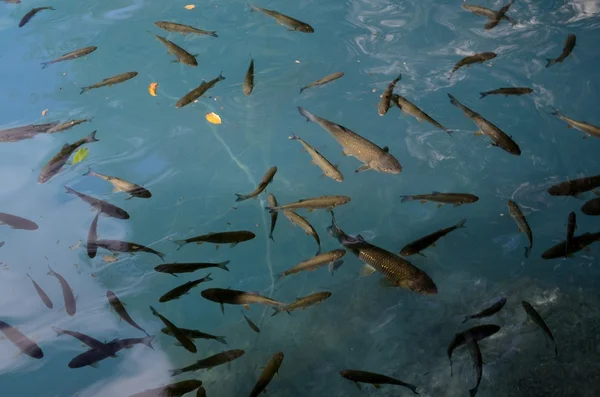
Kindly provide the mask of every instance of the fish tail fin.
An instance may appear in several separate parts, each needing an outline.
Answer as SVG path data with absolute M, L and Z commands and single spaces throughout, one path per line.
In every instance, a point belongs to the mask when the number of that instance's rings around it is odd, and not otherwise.
M 274 242 L 275 242 L 272 231 L 269 235 L 269 238 Z
M 240 202 L 246 200 L 247 198 L 247 196 L 240 194 L 234 194 L 237 196 L 236 201 L 236 202 Z
M 90 90 L 90 88 L 88 87 L 83 87 L 80 92 L 80 95 Z
M 413 385 L 407 384 L 406 387 L 408 387 L 414 394 L 419 395 L 420 395 L 417 390 L 417 387 Z
M 73 194 L 74 194 L 75 191 L 71 188 L 67 186 L 64 186 L 67 192 Z
M 458 229 L 459 228 L 464 228 L 466 227 L 465 224 L 467 220 L 468 219 L 464 219 L 462 220 L 454 226 Z
M 43 62 L 41 63 L 42 67 L 42 70 L 47 68 L 51 63 L 52 62 Z
M 85 139 L 86 143 L 90 143 L 100 141 L 96 138 L 96 134 L 97 130 L 93 130 Z
M 207 274 L 204 278 L 204 281 L 212 281 L 214 280 L 210 277 L 211 273 Z
M 301 115 L 307 118 L 307 122 L 312 121 L 312 122 L 316 122 L 316 118 L 314 115 L 303 108 L 299 106 L 298 105 L 298 109 Z
M 165 254 L 161 252 L 155 251 L 156 255 L 160 257 L 163 262 L 164 262 L 164 256 Z
M 282 280 L 285 276 L 283 273 L 277 273 L 275 276 L 275 282 L 278 282 Z
M 172 370 L 168 371 L 170 372 L 172 377 L 176 376 L 184 372 L 180 369 L 175 369 L 177 370 Z
M 54 275 L 55 273 L 52 268 L 51 268 L 49 264 L 48 263 L 49 273 L 48 271 L 47 275 Z
M 219 80 L 224 80 L 225 78 L 222 74 L 223 72 L 221 71 L 218 77 Z
M 318 248 L 315 255 L 316 256 L 320 255 L 321 251 L 321 247 L 322 246 L 318 245 Z
M 454 106 L 458 106 L 459 102 L 458 101 L 455 97 L 448 93 L 449 94 L 447 94 L 450 99 L 450 103 L 454 105 Z
M 460 323 L 463 324 L 470 320 L 471 317 L 469 316 L 465 316 L 462 322 Z
M 187 241 L 185 240 L 173 240 L 173 244 L 174 243 L 179 246 L 178 247 L 177 250 L 180 250 L 183 246 L 187 244 Z
M 153 306 L 150 306 L 151 311 L 153 315 L 158 317 L 159 315 L 159 314 Z
M 213 37 L 218 38 L 217 32 L 215 31 L 208 31 L 208 35 L 212 36 Z
M 146 333 L 148 336 L 145 338 L 143 338 L 142 343 L 150 348 L 154 350 L 154 348 L 152 344 L 153 340 L 154 340 L 155 336 L 151 336 Z
M 258 11 L 258 9 L 254 6 L 249 3 L 247 4 L 250 10 L 250 12 Z
M 552 112 L 550 114 L 554 116 L 558 116 L 560 115 L 557 109 L 556 108 L 552 108 Z
M 82 175 L 85 176 L 92 175 L 92 176 L 94 175 L 94 171 L 90 168 L 92 167 L 88 167 L 88 170 Z
M 442 129 L 451 137 L 453 137 L 452 133 L 455 131 L 445 128 Z
M 217 336 L 216 335 L 215 340 L 223 344 L 227 344 L 227 343 L 224 336 Z
M 547 68 L 555 64 L 556 62 L 557 64 L 556 60 L 552 59 L 546 59 L 547 61 L 546 68 Z
M 217 267 L 224 270 L 229 271 L 229 268 L 226 266 L 231 262 L 228 260 L 217 264 Z
M 64 334 L 64 330 L 61 329 L 54 326 L 51 327 L 53 331 L 57 334 L 57 337 L 62 335 Z
M 401 201 L 399 202 L 403 203 L 405 202 L 414 200 L 415 199 L 411 196 L 406 195 L 402 196 L 399 197 L 401 197 Z
M 304 87 L 300 88 L 299 92 L 300 94 L 307 88 Z
M 483 92 L 478 93 L 480 94 L 480 99 L 482 99 L 490 94 L 487 94 L 489 93 Z
M 293 132 L 292 131 L 292 135 L 288 137 L 288 139 L 293 140 L 299 140 L 299 137 Z
M 525 258 L 528 258 L 531 252 L 531 247 L 525 247 Z
M 282 312 L 283 311 L 282 307 L 273 307 L 274 313 L 270 316 L 274 316 Z

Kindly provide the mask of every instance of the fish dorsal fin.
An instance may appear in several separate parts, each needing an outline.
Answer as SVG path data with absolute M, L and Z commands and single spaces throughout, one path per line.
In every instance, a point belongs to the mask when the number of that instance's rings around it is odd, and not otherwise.
M 356 237 L 356 239 L 360 241 L 361 242 L 365 242 L 365 240 L 362 235 L 358 234 Z
M 372 274 L 377 270 L 371 266 L 367 264 L 366 264 L 361 268 L 360 272 L 360 276 L 364 277 L 368 276 Z
M 382 148 L 383 151 L 387 153 L 389 153 L 389 148 L 390 147 L 386 146 Z
M 433 191 L 432 193 L 433 195 L 437 195 L 441 194 L 441 193 L 437 191 Z

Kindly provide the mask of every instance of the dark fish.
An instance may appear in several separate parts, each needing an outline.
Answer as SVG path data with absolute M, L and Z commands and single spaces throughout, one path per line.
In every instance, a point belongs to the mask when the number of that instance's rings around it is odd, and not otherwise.
M 37 181 L 40 183 L 44 183 L 51 179 L 54 176 L 59 173 L 62 168 L 66 163 L 73 152 L 86 143 L 90 143 L 97 142 L 96 135 L 96 129 L 90 135 L 77 141 L 72 144 L 65 144 L 62 148 L 44 167 L 41 171 Z
M 298 214 L 292 210 L 284 210 L 283 212 L 285 216 L 289 219 L 292 224 L 299 226 L 306 234 L 312 236 L 317 243 L 318 249 L 316 255 L 320 255 L 319 254 L 321 250 L 321 246 L 320 239 L 316 231 L 312 225 L 303 217 Z
M 476 370 L 476 378 L 477 376 L 476 384 L 473 388 L 469 390 L 470 394 L 470 397 L 475 397 L 479 386 L 481 382 L 482 374 L 483 361 L 481 351 L 477 342 L 472 336 L 468 336 L 466 343 L 472 359 L 474 363 Z
M 114 188 L 113 192 L 121 191 L 129 194 L 133 197 L 142 198 L 149 198 L 152 196 L 149 190 L 141 186 L 136 184 L 114 176 L 105 175 L 94 171 L 89 167 L 87 172 L 83 174 L 84 176 L 89 175 L 97 177 L 106 181 L 112 184 Z
M 176 274 L 183 273 L 189 273 L 194 272 L 198 270 L 212 268 L 219 268 L 224 270 L 229 271 L 228 267 L 226 265 L 230 263 L 230 261 L 226 261 L 219 263 L 174 263 L 158 265 L 153 269 L 157 272 L 167 273 L 177 277 Z
M 575 212 L 571 212 L 568 217 L 568 221 L 567 232 L 565 243 L 565 257 L 568 257 L 569 247 L 573 245 L 572 244 L 572 243 L 574 236 L 575 231 L 577 227 L 576 220 L 576 216 Z
M 205 397 L 207 396 L 206 389 L 205 391 L 204 387 L 201 387 L 197 389 L 197 392 L 196 397 Z
M 300 89 L 300 93 L 309 88 L 320 86 L 321 86 L 338 79 L 344 76 L 344 72 L 337 72 L 322 78 L 305 86 Z
M 594 216 L 600 215 L 600 198 L 595 198 L 588 201 L 581 207 L 581 211 L 585 214 L 587 215 Z M 573 215 L 574 217 L 574 213 L 572 213 Z
M 266 9 L 258 7 L 248 4 L 252 12 L 253 11 L 257 11 L 265 14 L 273 18 L 280 24 L 288 27 L 292 30 L 307 33 L 313 33 L 314 29 L 308 24 L 273 10 Z
M 555 353 L 558 357 L 558 351 L 556 342 L 549 328 L 546 324 L 542 318 L 532 305 L 526 301 L 522 301 L 522 305 L 525 310 L 527 314 L 536 325 L 541 328 L 544 332 L 549 338 L 555 346 Z
M 480 92 L 480 99 L 481 99 L 489 95 L 503 95 L 507 96 L 512 95 L 519 96 L 521 95 L 533 93 L 533 89 L 525 87 L 509 87 L 507 88 L 501 88 L 490 91 Z
M 260 396 L 264 391 L 265 393 L 267 387 L 274 377 L 278 372 L 284 358 L 284 352 L 280 352 L 273 355 L 268 362 L 264 368 L 260 376 L 252 390 L 249 396 L 252 397 L 256 397 Z
M 497 54 L 490 52 L 485 52 L 481 53 L 477 53 L 473 55 L 465 57 L 458 62 L 456 64 L 452 70 L 448 79 L 450 79 L 454 73 L 459 69 L 464 66 L 469 66 L 476 63 L 483 63 L 496 57 Z
M 6 337 L 10 341 L 19 348 L 22 354 L 25 354 L 33 358 L 40 359 L 44 357 L 44 355 L 41 349 L 37 344 L 22 333 L 16 328 L 10 325 L 5 322 L 0 320 L 0 330 Z
M 109 356 L 114 356 L 114 353 L 111 348 L 104 343 L 90 336 L 75 331 L 65 330 L 52 326 L 52 330 L 59 336 L 64 335 L 68 335 L 79 340 L 86 345 L 93 349 L 97 350 L 106 354 Z
M 221 307 L 221 310 L 224 314 L 224 304 L 241 305 L 248 309 L 250 304 L 262 304 L 276 307 L 284 304 L 267 297 L 262 296 L 257 293 L 248 292 L 230 289 L 214 288 L 201 291 L 202 297 L 208 300 L 219 303 Z
M 584 121 L 580 121 L 567 117 L 560 113 L 555 109 L 554 109 L 551 114 L 556 116 L 567 123 L 568 128 L 574 128 L 583 132 L 587 134 L 584 138 L 588 136 L 592 136 L 600 139 L 600 127 L 590 124 Z
M 196 280 L 190 281 L 171 290 L 160 297 L 159 302 L 163 303 L 171 300 L 178 299 L 183 295 L 188 293 L 191 289 L 204 282 L 210 281 L 214 280 L 210 276 L 210 272 L 208 275 L 202 278 Z
M 218 77 L 208 82 L 203 81 L 200 85 L 185 95 L 176 103 L 175 107 L 180 108 L 185 106 L 191 103 L 197 99 L 201 96 L 220 81 L 225 79 L 221 73 Z
M 196 371 L 203 369 L 210 369 L 216 366 L 228 363 L 235 360 L 244 355 L 245 351 L 243 350 L 230 350 L 224 352 L 213 355 L 204 359 L 200 360 L 193 364 L 189 366 L 179 369 L 171 370 L 171 376 L 176 376 L 183 373 L 187 372 Z
M 41 63 L 43 69 L 47 68 L 50 65 L 56 63 L 79 58 L 87 55 L 95 51 L 98 48 L 95 46 L 91 46 L 82 48 L 72 51 L 61 56 L 53 60 L 46 62 Z
M 566 240 L 559 243 L 542 253 L 542 259 L 553 259 L 560 258 L 565 256 L 569 256 L 585 248 L 591 244 L 600 240 L 600 233 L 585 233 L 575 237 L 574 236 L 568 246 Z
M 467 222 L 465 218 L 455 225 L 450 227 L 441 229 L 435 232 L 418 239 L 408 244 L 400 250 L 400 255 L 405 256 L 409 256 L 415 254 L 424 255 L 419 252 L 433 245 L 434 246 L 439 239 L 445 236 L 449 233 L 459 228 L 465 228 L 464 224 Z
M 329 298 L 333 294 L 330 292 L 318 292 L 298 299 L 292 303 L 282 306 L 274 307 L 274 313 L 271 315 L 274 316 L 282 312 L 287 312 L 289 315 L 292 311 L 300 309 L 304 310 L 308 307 L 316 305 L 325 300 Z
M 303 271 L 313 271 L 325 265 L 331 265 L 343 257 L 346 253 L 346 251 L 342 249 L 337 249 L 321 254 L 319 254 L 305 261 L 301 262 L 295 266 L 277 275 L 277 280 L 290 275 L 299 273 Z
M 92 245 L 114 252 L 134 253 L 139 252 L 144 252 L 154 254 L 160 257 L 164 262 L 164 254 L 162 253 L 140 244 L 129 242 L 117 240 L 111 240 L 101 239 L 95 241 Z
M 66 280 L 59 274 L 52 270 L 48 264 L 49 270 L 50 271 L 46 274 L 56 277 L 59 282 L 60 283 L 64 299 L 65 309 L 68 315 L 73 316 L 76 312 L 76 300 L 74 296 L 73 291 Z
M 255 233 L 248 231 L 233 231 L 229 232 L 211 233 L 183 240 L 174 240 L 172 241 L 180 247 L 178 249 L 189 243 L 195 243 L 199 245 L 205 243 L 211 243 L 216 244 L 218 249 L 221 244 L 230 244 L 230 247 L 234 247 L 241 242 L 249 241 L 255 238 Z
M 256 197 L 265 190 L 267 186 L 271 183 L 277 171 L 277 167 L 274 166 L 269 169 L 263 177 L 255 190 L 247 195 L 235 194 L 237 197 L 236 202 L 239 202 Z
M 275 211 L 270 213 L 271 221 L 271 223 L 269 237 L 274 243 L 273 233 L 277 222 L 278 215 L 278 211 Z M 267 200 L 269 207 L 277 207 L 278 203 L 275 196 L 271 193 L 269 193 L 267 199 Z
M 81 368 L 87 366 L 95 366 L 98 362 L 115 355 L 121 350 L 130 348 L 137 344 L 143 344 L 153 349 L 152 342 L 156 336 L 146 336 L 148 337 L 140 338 L 116 339 L 105 344 L 110 349 L 109 353 L 94 349 L 90 349 L 83 353 L 73 358 L 68 364 L 69 368 Z
M 41 287 L 35 282 L 31 276 L 27 273 L 27 277 L 29 277 L 33 284 L 39 296 L 43 302 L 49 309 L 53 309 L 53 304 L 50 298 L 49 297 Z
M 92 259 L 96 257 L 97 251 L 97 245 L 94 245 L 98 238 L 97 229 L 97 225 L 98 221 L 101 211 L 98 211 L 91 224 L 88 234 L 87 242 L 86 246 L 88 257 Z
M 197 353 L 197 349 L 194 343 L 189 337 L 170 321 L 159 313 L 151 306 L 150 307 L 153 315 L 159 318 L 165 325 L 169 330 L 174 337 L 178 340 L 185 349 L 193 353 Z
M 163 386 L 156 388 L 143 391 L 129 396 L 130 397 L 180 397 L 187 393 L 191 392 L 197 389 L 202 386 L 202 382 L 198 380 L 186 380 Z
M 288 139 L 299 141 L 307 152 L 309 153 L 312 159 L 312 163 L 318 166 L 322 170 L 324 175 L 338 182 L 343 182 L 343 176 L 338 167 L 334 165 L 330 162 L 320 153 L 301 138 L 300 138 L 293 133 Z
M 356 383 L 360 389 L 359 383 L 366 383 L 373 384 L 377 388 L 379 388 L 381 384 L 386 384 L 402 386 L 410 389 L 413 393 L 418 395 L 417 387 L 397 379 L 380 374 L 366 371 L 356 370 L 351 370 L 348 369 L 340 371 L 340 375 L 344 378 L 351 381 Z
M 258 326 L 243 313 L 243 311 L 241 312 L 247 323 L 251 329 L 257 333 L 260 333 L 260 330 Z
M 202 339 L 215 340 L 223 344 L 227 344 L 224 336 L 217 336 L 201 332 L 201 331 L 183 328 L 178 329 L 187 337 L 191 339 Z M 167 335 L 172 336 L 174 335 L 168 328 L 164 328 L 160 331 Z
M 44 133 L 48 133 L 48 131 L 59 124 L 58 122 L 51 122 L 53 123 L 39 124 L 37 125 L 31 124 L 23 126 L 0 130 L 0 142 L 15 142 L 27 139 L 30 139 L 39 134 Z
M 559 57 L 552 59 L 547 59 L 547 63 L 546 67 L 549 67 L 557 63 L 561 63 L 570 55 L 574 48 L 576 44 L 576 36 L 573 34 L 569 34 L 564 44 L 563 50 Z
M 109 290 L 106 294 L 108 301 L 112 308 L 119 316 L 123 320 L 135 328 L 143 332 L 148 336 L 150 335 L 134 321 L 130 316 L 124 306 L 124 305 L 116 295 L 115 293 Z
M 21 0 L 0 0 L 3 2 L 9 4 L 20 4 L 21 2 Z
M 501 297 L 500 299 L 490 306 L 484 309 L 476 314 L 465 316 L 465 317 L 462 323 L 464 323 L 471 319 L 478 319 L 488 317 L 493 315 L 500 311 L 503 308 L 507 301 L 506 297 Z
M 452 376 L 452 355 L 454 350 L 462 345 L 466 344 L 468 338 L 472 338 L 474 340 L 478 342 L 483 339 L 495 334 L 500 330 L 499 326 L 491 324 L 485 324 L 483 325 L 479 325 L 468 329 L 462 332 L 456 334 L 451 342 L 448 347 L 447 352 L 448 357 L 450 362 L 451 374 Z
M 405 98 L 399 95 L 393 94 L 391 100 L 393 104 L 397 105 L 399 109 L 403 112 L 416 118 L 419 122 L 424 121 L 428 122 L 434 126 L 444 131 L 451 136 L 451 131 L 432 118 L 418 107 L 411 102 Z
M 523 232 L 527 235 L 530 245 L 525 248 L 525 258 L 529 257 L 533 244 L 533 238 L 532 231 L 526 219 L 519 206 L 512 200 L 508 200 L 508 203 L 507 203 L 510 215 L 516 223 L 518 227 L 518 232 Z
M 75 195 L 96 209 L 108 216 L 113 217 L 119 219 L 129 219 L 130 215 L 124 210 L 118 207 L 107 202 L 84 194 L 76 191 L 68 186 L 64 186 L 67 192 Z
M 128 72 L 107 78 L 106 78 L 99 82 L 89 86 L 82 88 L 80 94 L 82 94 L 92 89 L 98 88 L 106 86 L 110 86 L 124 82 L 133 78 L 137 76 L 139 72 Z
M 451 103 L 455 106 L 462 110 L 464 114 L 472 120 L 479 129 L 474 135 L 486 135 L 493 141 L 491 146 L 497 146 L 511 154 L 519 156 L 521 153 L 519 146 L 512 140 L 513 139 L 496 126 L 477 113 L 462 104 L 454 97 L 450 94 L 448 94 Z
M 243 86 L 243 93 L 247 96 L 251 94 L 253 90 L 254 86 L 254 61 L 255 60 L 251 59 L 244 81 Z
M 431 278 L 423 271 L 399 256 L 367 242 L 359 235 L 355 237 L 348 236 L 344 231 L 340 229 L 335 220 L 335 217 L 332 211 L 332 223 L 328 230 L 329 234 L 336 238 L 346 249 L 350 251 L 365 263 L 361 271 L 361 276 L 366 276 L 371 274 L 377 270 L 383 274 L 393 286 L 405 288 L 416 292 L 422 294 L 428 295 L 437 293 L 437 287 Z
M 164 21 L 158 21 L 154 24 L 160 28 L 166 30 L 170 32 L 174 32 L 184 34 L 192 33 L 193 34 L 206 35 L 214 37 L 218 37 L 215 31 L 209 31 L 198 29 L 194 27 L 187 25 Z
M 557 196 L 571 196 L 580 197 L 581 193 L 583 193 L 594 189 L 600 186 L 600 175 L 588 177 L 570 180 L 551 186 L 547 191 L 550 195 Z
M 485 30 L 489 30 L 493 28 L 499 24 L 502 20 L 506 20 L 510 22 L 514 25 L 516 22 L 510 17 L 506 15 L 506 14 L 514 2 L 515 1 L 511 0 L 510 2 L 499 10 L 494 17 L 488 19 L 490 20 L 485 24 Z
M 287 210 L 306 209 L 309 211 L 313 211 L 319 209 L 331 210 L 336 207 L 350 202 L 351 198 L 347 196 L 322 196 L 308 199 L 302 199 L 294 203 L 272 207 L 265 207 L 270 212 L 283 211 Z
M 37 14 L 39 12 L 43 10 L 56 10 L 52 7 L 50 6 L 46 6 L 44 7 L 40 7 L 34 8 L 24 15 L 20 21 L 18 25 L 20 29 L 22 27 L 29 22 L 31 18 Z
M 384 91 L 381 97 L 378 107 L 378 113 L 380 116 L 384 116 L 390 108 L 390 104 L 393 93 L 394 88 L 397 83 L 401 78 L 401 73 L 398 77 L 393 80 Z
M 197 61 L 194 55 L 191 54 L 173 42 L 169 40 L 164 37 L 157 35 L 155 35 L 158 40 L 167 48 L 167 51 L 177 58 L 176 62 L 182 63 L 186 65 L 194 67 L 198 65 Z
M 407 195 L 401 196 L 401 203 L 409 201 L 418 200 L 422 203 L 429 201 L 440 203 L 439 206 L 446 204 L 452 204 L 456 207 L 465 204 L 470 204 L 478 201 L 480 199 L 476 196 L 471 194 L 463 193 L 443 193 L 434 191 L 430 194 L 414 195 Z
M 0 225 L 6 225 L 14 229 L 27 230 L 38 230 L 38 225 L 32 221 L 26 219 L 15 215 L 0 212 Z

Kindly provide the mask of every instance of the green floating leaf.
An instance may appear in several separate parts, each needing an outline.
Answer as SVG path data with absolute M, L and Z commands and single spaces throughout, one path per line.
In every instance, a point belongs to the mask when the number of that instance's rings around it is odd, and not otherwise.
M 74 156 L 73 159 L 72 164 L 76 164 L 86 159 L 88 155 L 88 148 L 82 147 L 76 151 Z

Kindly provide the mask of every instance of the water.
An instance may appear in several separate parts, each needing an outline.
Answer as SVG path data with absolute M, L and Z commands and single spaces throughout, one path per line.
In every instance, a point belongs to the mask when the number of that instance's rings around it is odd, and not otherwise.
M 289 31 L 261 13 L 250 13 L 244 2 L 201 1 L 189 12 L 184 3 L 125 0 L 40 3 L 25 1 L 20 5 L 0 4 L 2 128 L 59 120 L 93 118 L 92 122 L 61 133 L 0 145 L 0 211 L 26 217 L 40 225 L 36 232 L 1 227 L 0 318 L 36 340 L 44 352 L 43 360 L 14 355 L 19 351 L 7 340 L 0 341 L 1 388 L 4 395 L 35 396 L 125 396 L 180 379 L 201 379 L 210 395 L 247 395 L 268 359 L 279 350 L 286 354 L 280 373 L 268 388 L 270 396 L 345 396 L 409 394 L 392 386 L 362 392 L 337 374 L 341 369 L 364 369 L 396 377 L 417 385 L 422 396 L 461 396 L 473 386 L 476 378 L 466 348 L 455 352 L 455 375 L 450 378 L 445 350 L 466 314 L 477 312 L 502 294 L 508 297 L 507 307 L 488 321 L 503 326 L 496 336 L 480 343 L 485 363 L 479 394 L 483 396 L 597 396 L 598 285 L 597 246 L 566 260 L 543 261 L 540 253 L 565 237 L 567 213 L 577 211 L 578 233 L 598 231 L 593 218 L 580 213 L 581 199 L 548 196 L 546 189 L 556 182 L 598 173 L 597 142 L 549 114 L 553 107 L 573 118 L 599 124 L 596 108 L 599 74 L 597 53 L 599 1 L 517 1 L 508 13 L 519 22 L 483 31 L 485 20 L 461 9 L 459 1 L 306 1 L 296 5 L 265 1 L 256 5 L 277 10 L 313 25 L 313 35 Z M 332 276 L 324 268 L 274 283 L 275 275 L 314 254 L 315 242 L 281 216 L 271 243 L 265 195 L 236 205 L 234 193 L 249 193 L 272 164 L 280 168 L 269 188 L 281 204 L 328 193 L 352 196 L 352 203 L 335 210 L 343 230 L 394 252 L 418 237 L 467 218 L 467 228 L 454 232 L 410 261 L 430 275 L 440 290 L 436 296 L 422 296 L 403 289 L 381 288 L 378 276 L 359 278 L 360 261 L 348 253 L 343 266 Z M 105 263 L 103 249 L 93 261 L 86 256 L 85 243 L 94 212 L 79 199 L 64 192 L 64 185 L 121 206 L 132 215 L 129 221 L 100 217 L 98 231 L 101 238 L 129 240 L 165 252 L 167 262 L 230 260 L 230 272 L 212 268 L 212 282 L 199 286 L 180 300 L 158 304 L 160 295 L 197 275 L 170 276 L 152 271 L 161 261 L 151 254 L 120 255 L 115 263 Z M 86 349 L 68 335 L 57 338 L 51 326 L 83 332 L 101 340 L 144 336 L 109 311 L 105 290 L 115 290 L 136 322 L 156 337 L 154 348 L 135 346 L 101 362 L 98 368 L 69 369 L 67 363 Z M 297 106 L 350 128 L 390 151 L 403 164 L 402 174 L 354 173 L 360 162 L 342 156 L 340 146 L 316 124 L 306 124 Z M 246 314 L 262 328 L 258 335 L 247 326 L 237 306 L 227 306 L 223 316 L 217 305 L 199 296 L 209 286 L 254 291 L 287 302 L 316 291 L 332 291 L 333 297 L 308 310 L 271 317 L 271 311 L 256 305 Z M 474 124 L 448 102 L 448 92 L 511 135 L 523 150 L 519 158 L 489 146 L 488 138 L 473 136 Z M 376 109 L 382 90 L 401 72 L 396 90 L 454 131 L 453 138 L 392 108 L 381 118 Z M 96 128 L 100 142 L 87 145 L 90 156 L 41 186 L 36 179 L 42 167 L 63 146 L 88 134 Z M 150 313 L 150 304 L 179 326 L 226 336 L 228 345 L 197 339 L 198 354 L 190 354 L 161 332 L 162 323 Z M 253 230 L 257 239 L 233 248 L 189 245 L 178 251 L 171 241 L 221 230 Z M 399 202 L 399 196 L 433 191 L 466 192 L 480 196 L 478 203 L 457 207 Z M 244 349 L 247 354 L 229 365 L 173 378 L 167 372 L 226 349 Z M 340 167 L 346 178 L 342 185 L 322 176 L 298 143 L 287 140 L 294 131 Z M 103 180 L 83 175 L 89 168 L 145 185 L 153 198 L 128 200 Z M 534 303 L 554 333 L 561 353 L 556 359 L 540 330 L 525 322 L 521 299 Z M 518 201 L 534 231 L 534 248 L 529 260 L 522 255 L 527 240 L 507 214 L 506 199 Z M 219 38 L 171 35 L 154 27 L 155 20 L 171 20 L 218 32 Z M 198 57 L 198 68 L 176 64 L 149 31 L 164 35 Z M 195 104 L 176 110 L 174 102 L 203 80 L 213 79 L 222 71 L 226 78 Z M 67 279 L 77 296 L 77 315 L 66 316 L 58 281 L 46 275 L 48 263 Z M 500 54 L 492 62 L 460 69 L 450 81 L 447 74 L 462 56 L 489 50 Z M 340 247 L 326 232 L 331 217 L 323 211 L 305 214 L 320 235 L 324 251 Z M 132 81 L 79 95 L 80 88 L 128 70 L 140 72 Z M 83 59 L 55 64 L 42 71 L 39 63 L 91 44 L 99 49 Z M 478 92 L 514 85 L 534 88 L 532 96 L 478 98 Z M 564 63 L 545 69 L 545 59 L 559 56 L 567 33 L 577 34 L 577 47 Z M 256 88 L 247 98 L 240 87 L 251 55 L 256 61 Z M 346 75 L 332 84 L 298 93 L 299 87 L 338 70 Z M 56 307 L 49 311 L 40 300 L 25 273 L 29 273 L 50 296 Z M 40 12 L 23 29 L 15 27 L 29 8 L 48 5 L 57 10 Z M 203 116 L 212 111 L 223 117 L 222 125 L 210 125 Z M 158 81 L 158 97 L 148 95 L 147 85 Z M 482 5 L 499 10 L 503 1 L 485 1 Z

